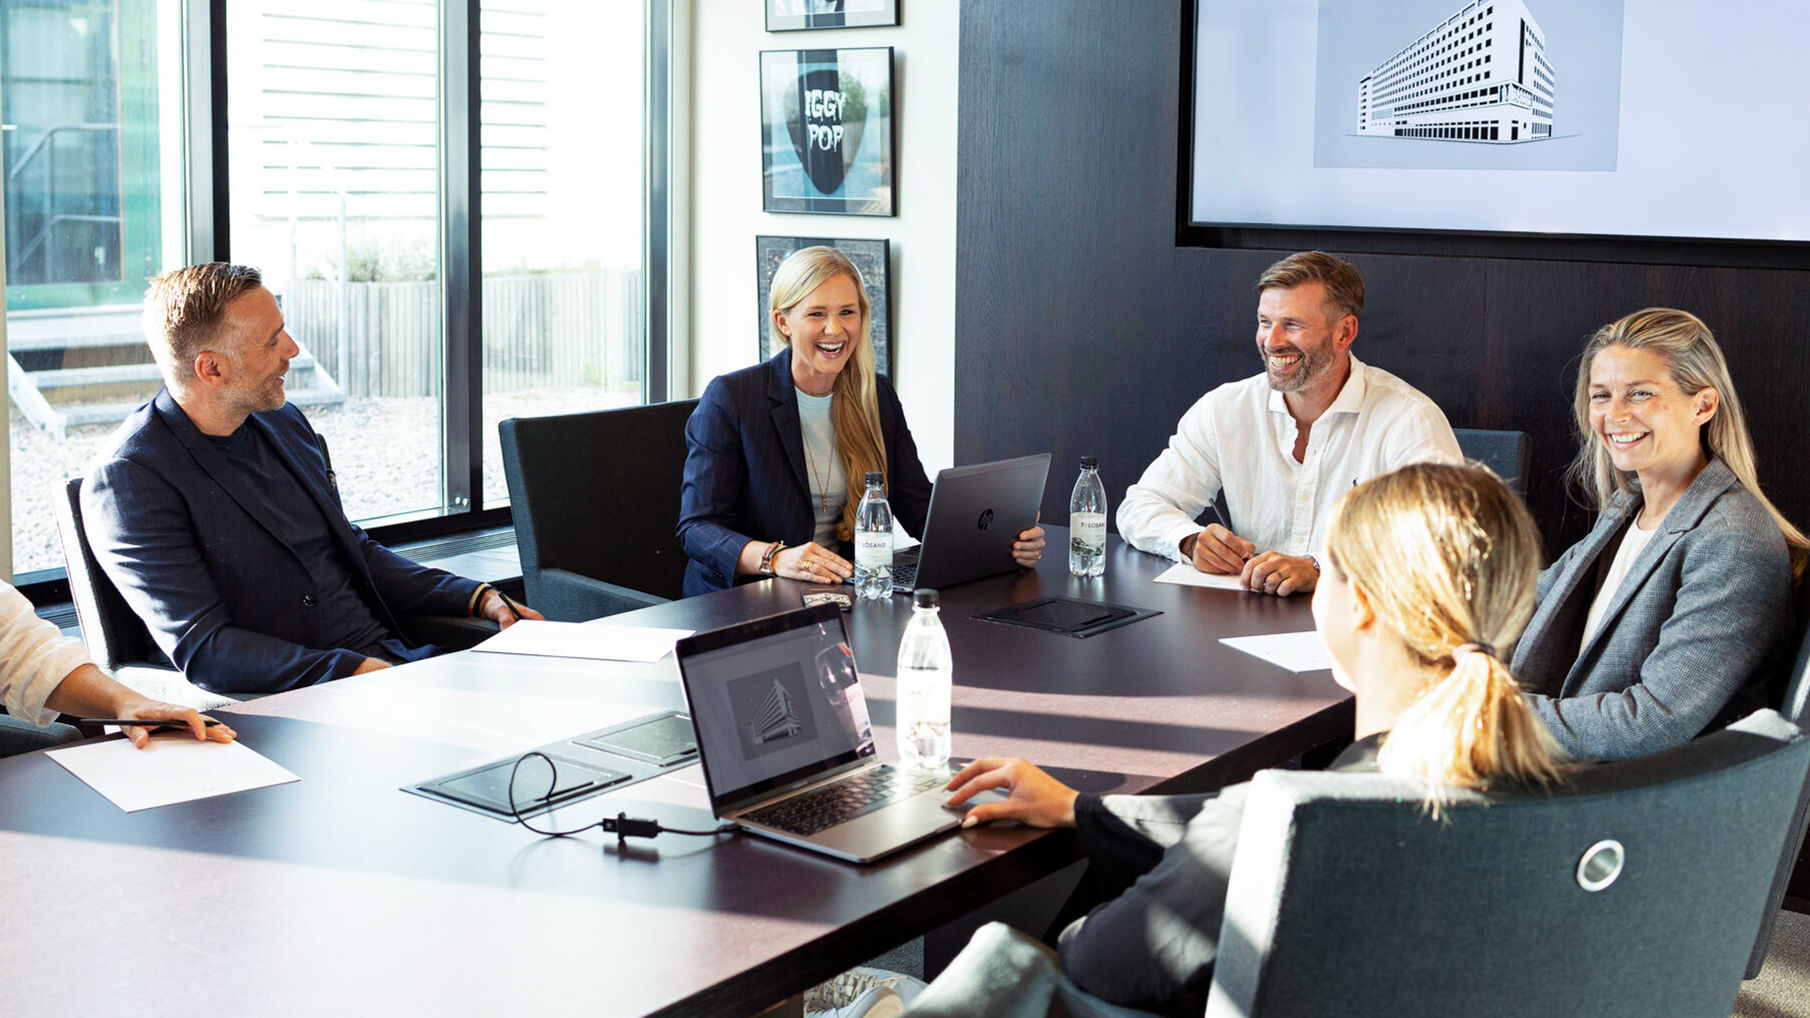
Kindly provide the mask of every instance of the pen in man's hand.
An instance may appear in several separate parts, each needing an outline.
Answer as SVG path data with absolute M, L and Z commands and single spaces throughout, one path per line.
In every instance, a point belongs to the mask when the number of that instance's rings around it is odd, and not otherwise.
M 1220 510 L 1217 500 L 1216 499 L 1209 504 L 1216 519 L 1229 535 L 1233 534 L 1232 530 Z M 1241 560 L 1249 562 L 1250 556 L 1240 553 Z
M 150 728 L 189 728 L 191 723 L 185 720 L 167 719 L 78 718 L 75 724 L 127 726 Z M 204 726 L 216 726 L 222 724 L 218 719 L 203 717 Z
M 501 590 L 494 587 L 493 588 L 505 606 L 514 617 L 515 621 L 524 621 L 525 618 L 518 609 L 516 605 L 508 595 Z

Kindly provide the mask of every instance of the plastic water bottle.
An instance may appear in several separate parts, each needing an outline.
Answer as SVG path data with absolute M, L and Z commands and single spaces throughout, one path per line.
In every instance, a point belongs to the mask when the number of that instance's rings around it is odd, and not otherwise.
M 884 474 L 878 470 L 865 473 L 865 490 L 856 512 L 855 553 L 855 589 L 858 597 L 873 600 L 884 599 L 891 596 L 894 548 L 893 519 L 883 485 Z
M 1070 506 L 1070 531 L 1071 541 L 1069 564 L 1071 574 L 1078 577 L 1095 577 L 1103 575 L 1106 539 L 1107 499 L 1097 471 L 1097 457 L 1085 456 L 1080 459 L 1081 472 L 1071 495 Z
M 906 766 L 937 770 L 947 764 L 951 751 L 952 654 L 946 634 L 940 622 L 938 595 L 934 589 L 920 588 L 914 592 L 913 612 L 900 645 L 897 664 L 896 725 L 901 761 Z

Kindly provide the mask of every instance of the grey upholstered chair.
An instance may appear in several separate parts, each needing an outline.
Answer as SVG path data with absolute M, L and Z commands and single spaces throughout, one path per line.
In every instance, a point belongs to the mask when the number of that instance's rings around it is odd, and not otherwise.
M 687 559 L 675 534 L 686 451 L 685 425 L 697 401 L 685 400 L 643 407 L 503 421 L 498 428 L 528 603 L 552 620 L 582 621 L 680 598 Z
M 1527 480 L 1531 451 L 1531 438 L 1526 432 L 1509 430 L 1454 429 L 1454 434 L 1462 452 L 1467 459 L 1479 461 L 1501 477 L 1515 493 L 1525 499 L 1527 492 Z
M 1384 775 L 1275 771 L 1259 773 L 1246 803 L 1207 1018 L 1279 1018 L 1385 1015 L 1547 1016 L 1565 1014 L 1726 1018 L 1733 1006 L 1810 770 L 1810 737 L 1776 713 L 1762 710 L 1734 726 L 1663 754 L 1581 770 L 1569 786 L 1552 794 L 1461 795 L 1442 821 L 1425 816 L 1413 788 Z M 1018 935 L 995 930 L 918 998 L 910 1013 L 926 1018 L 943 1015 L 1142 1014 L 1104 1005 L 1074 989 Z M 1018 980 L 1017 997 L 989 1000 L 983 981 Z

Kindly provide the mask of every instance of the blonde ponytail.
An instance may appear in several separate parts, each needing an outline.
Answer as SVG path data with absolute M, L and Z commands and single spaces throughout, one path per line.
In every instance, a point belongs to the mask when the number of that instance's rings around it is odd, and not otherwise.
M 1541 544 L 1525 505 L 1491 472 L 1476 465 L 1417 464 L 1370 481 L 1348 492 L 1335 510 L 1326 539 L 1330 566 L 1367 594 L 1381 623 L 1399 637 L 1421 663 L 1441 675 L 1396 721 L 1377 756 L 1380 769 L 1421 786 L 1428 810 L 1437 816 L 1453 788 L 1485 789 L 1503 784 L 1536 785 L 1559 780 L 1566 771 L 1562 750 L 1528 705 L 1494 647 L 1512 645 L 1534 611 Z

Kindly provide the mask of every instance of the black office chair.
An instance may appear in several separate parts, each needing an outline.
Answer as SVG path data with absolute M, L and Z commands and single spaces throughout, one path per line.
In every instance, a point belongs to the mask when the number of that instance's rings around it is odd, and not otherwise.
M 80 494 L 83 477 L 74 477 L 61 482 L 62 497 L 52 499 L 72 599 L 89 656 L 124 685 L 151 698 L 204 710 L 238 702 L 238 698 L 201 689 L 188 682 L 155 644 L 147 627 L 129 606 L 95 558 L 84 531 Z
M 1507 430 L 1454 429 L 1454 434 L 1462 452 L 1467 459 L 1476 460 L 1488 467 L 1504 480 L 1517 495 L 1525 499 L 1531 451 L 1531 439 L 1527 432 Z
M 641 407 L 545 417 L 507 419 L 498 427 L 528 603 L 555 620 L 582 621 L 680 598 L 687 559 L 675 533 L 687 446 L 683 429 L 697 401 L 687 400 Z

